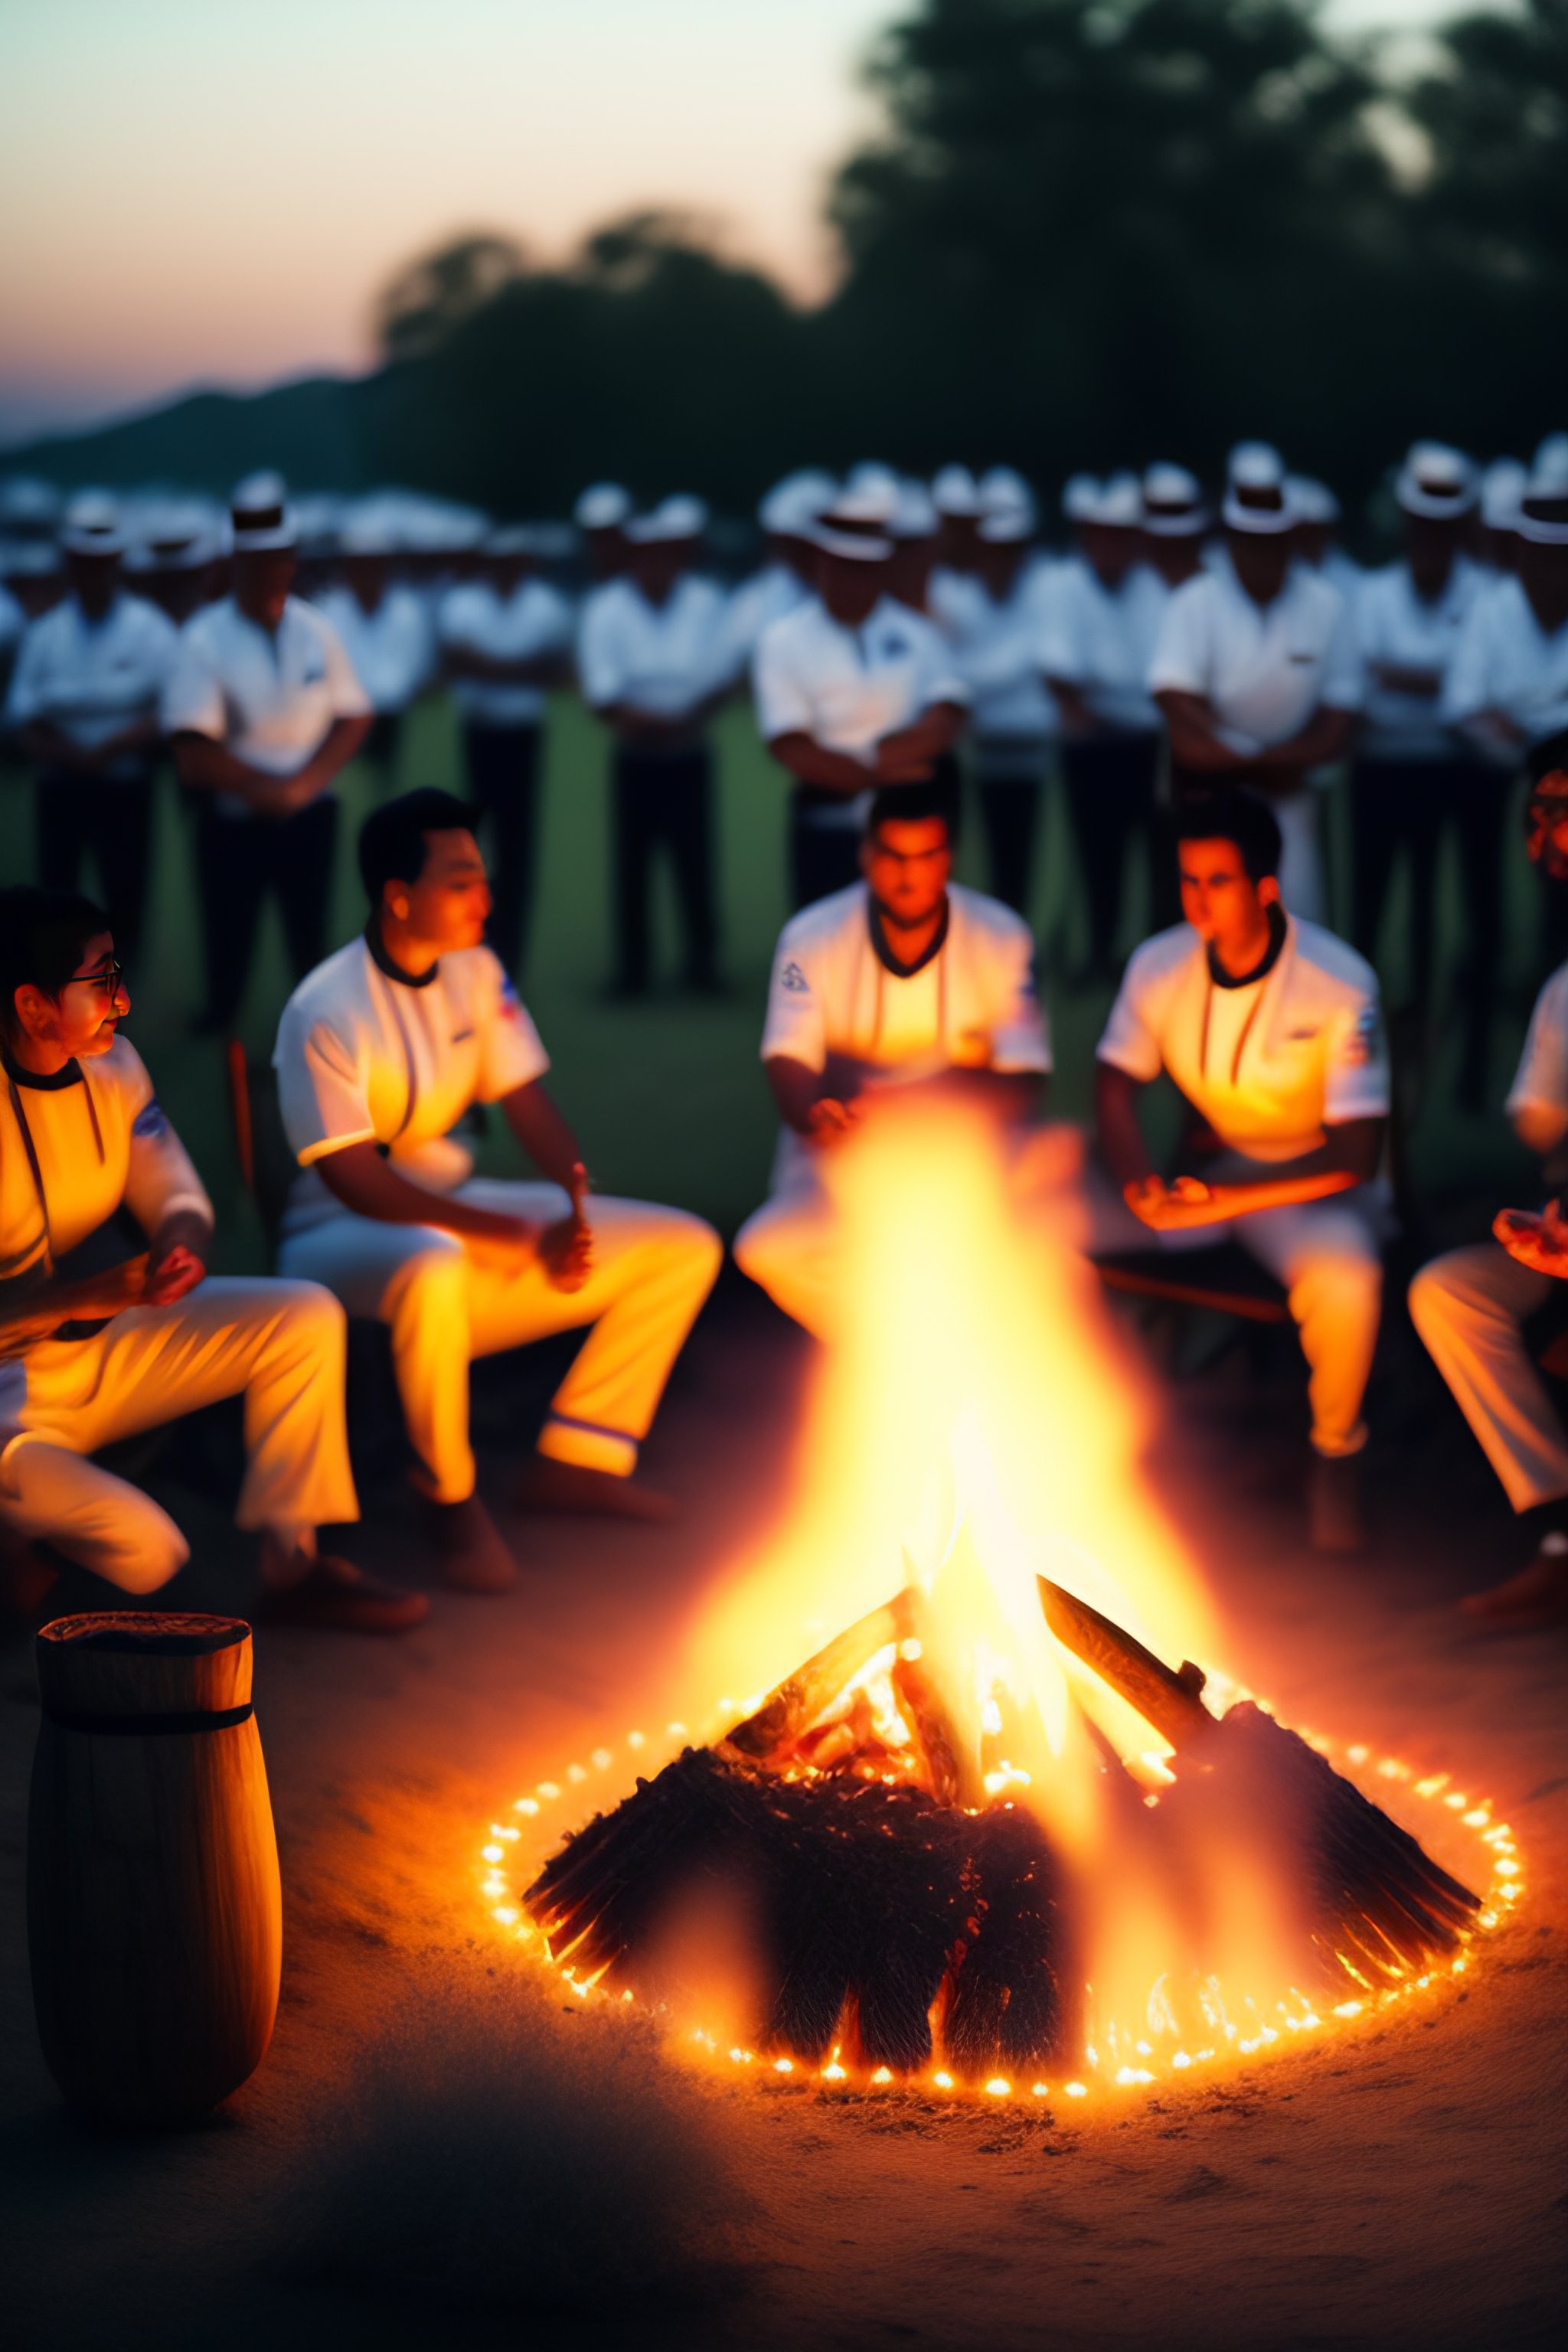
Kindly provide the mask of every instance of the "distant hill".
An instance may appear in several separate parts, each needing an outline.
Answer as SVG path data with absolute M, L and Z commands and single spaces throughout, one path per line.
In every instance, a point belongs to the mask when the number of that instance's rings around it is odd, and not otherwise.
M 366 413 L 374 404 L 374 380 L 317 376 L 298 380 L 254 394 L 201 392 L 178 398 L 168 405 L 77 434 L 47 436 L 0 452 L 0 470 L 37 474 L 66 486 L 92 482 L 116 488 L 166 481 L 223 496 L 240 475 L 265 465 L 277 466 L 300 488 L 368 487 L 372 478 L 363 471 Z

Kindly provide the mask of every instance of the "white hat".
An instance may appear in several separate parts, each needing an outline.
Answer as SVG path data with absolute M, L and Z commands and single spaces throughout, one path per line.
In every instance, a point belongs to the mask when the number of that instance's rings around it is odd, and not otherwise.
M 338 533 L 338 547 L 342 555 L 352 557 L 391 557 L 399 551 L 403 543 L 396 516 L 387 500 L 367 499 L 357 504 L 342 518 Z
M 51 484 L 34 477 L 14 476 L 0 483 L 0 536 L 52 536 L 58 523 L 62 503 L 60 492 Z
M 913 478 L 899 482 L 892 513 L 889 519 L 891 533 L 896 540 L 911 541 L 932 538 L 938 533 L 940 520 L 934 502 L 923 483 Z
M 818 469 L 802 469 L 784 478 L 764 496 L 758 508 L 758 520 L 763 530 L 773 536 L 807 537 L 817 516 L 833 504 L 839 488 L 833 477 Z
M 1130 471 L 1121 471 L 1111 477 L 1101 485 L 1093 513 L 1084 519 L 1108 528 L 1139 528 L 1144 519 L 1142 489 L 1138 478 Z
M 129 557 L 132 568 L 142 572 L 191 571 L 201 568 L 216 559 L 222 546 L 221 517 L 204 502 L 193 499 L 153 503 L 143 507 Z
M 1207 529 L 1210 519 L 1198 478 L 1186 468 L 1170 462 L 1155 462 L 1147 468 L 1142 478 L 1143 528 L 1153 536 L 1166 538 L 1194 537 Z
M 511 524 L 493 527 L 487 531 L 479 545 L 479 551 L 482 556 L 500 559 L 536 558 L 540 552 L 539 536 L 534 527 L 527 524 Z
M 1568 547 L 1568 478 L 1550 467 L 1544 470 L 1538 468 L 1531 474 L 1520 500 L 1516 528 L 1521 537 L 1531 543 Z
M 1291 498 L 1279 454 L 1269 445 L 1258 441 L 1239 445 L 1232 451 L 1227 465 L 1227 487 L 1222 509 L 1223 520 L 1229 530 L 1258 535 L 1278 535 L 1293 528 L 1300 519 Z
M 981 478 L 977 485 L 977 493 L 982 510 L 987 513 L 1033 504 L 1033 494 L 1028 484 L 1017 470 L 1005 464 L 991 467 Z
M 959 518 L 973 517 L 982 511 L 978 487 L 970 468 L 953 462 L 941 467 L 931 482 L 931 494 L 940 516 Z
M 580 530 L 589 532 L 616 529 L 625 526 L 632 515 L 633 502 L 628 492 L 618 484 L 604 482 L 589 486 L 579 497 L 574 509 L 573 519 Z
M 1100 499 L 1100 485 L 1096 478 L 1085 472 L 1077 472 L 1068 478 L 1063 488 L 1061 501 L 1063 514 L 1070 521 L 1081 522 L 1094 520 Z
M 1396 502 L 1406 514 L 1432 519 L 1457 519 L 1471 511 L 1477 503 L 1478 487 L 1475 468 L 1468 457 L 1449 446 L 1424 440 L 1411 446 L 1394 487 Z
M 66 509 L 59 544 L 68 553 L 110 558 L 122 555 L 126 542 L 118 504 L 108 492 L 89 490 L 76 493 Z
M 896 477 L 889 477 L 886 482 L 875 482 L 858 489 L 847 485 L 821 518 L 829 527 L 844 525 L 867 530 L 885 530 L 890 526 L 899 503 L 900 487 Z
M 992 545 L 1013 545 L 1026 542 L 1035 536 L 1037 520 L 1033 499 L 1005 505 L 999 504 L 984 515 L 979 525 L 979 537 L 983 542 Z
M 1518 529 L 1520 503 L 1529 480 L 1528 469 L 1517 458 L 1502 457 L 1490 462 L 1482 476 L 1481 495 L 1482 520 L 1488 529 L 1510 532 Z
M 1532 478 L 1568 481 L 1568 432 L 1560 431 L 1549 435 L 1542 441 L 1535 454 L 1531 469 Z
M 292 549 L 297 543 L 295 528 L 289 510 L 287 488 L 281 475 L 269 469 L 247 476 L 236 488 L 230 499 L 230 544 L 236 553 L 273 551 Z
M 60 570 L 59 548 L 52 538 L 32 537 L 0 542 L 0 577 L 30 579 L 51 578 Z
M 1329 486 L 1313 478 L 1289 476 L 1287 481 L 1287 496 L 1298 522 L 1310 525 L 1330 526 L 1340 520 L 1341 509 L 1338 498 Z
M 683 541 L 700 539 L 708 527 L 709 509 L 700 499 L 685 494 L 668 497 L 649 512 L 632 520 L 626 527 L 626 536 L 633 543 L 641 545 Z
M 889 515 L 897 502 L 900 487 L 900 478 L 895 468 L 878 461 L 862 461 L 852 467 L 846 478 L 844 491 L 850 498 L 866 498 L 881 502 Z

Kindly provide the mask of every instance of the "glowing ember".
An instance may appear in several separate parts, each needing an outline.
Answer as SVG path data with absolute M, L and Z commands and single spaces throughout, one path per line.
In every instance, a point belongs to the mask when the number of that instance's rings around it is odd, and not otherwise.
M 734 1575 L 700 1644 L 707 1669 L 734 1690 L 774 1684 L 772 1698 L 720 1702 L 720 1738 L 680 1758 L 563 1847 L 531 1886 L 543 1809 L 589 1780 L 579 1762 L 515 1803 L 533 1849 L 524 1857 L 516 1823 L 491 1823 L 481 1889 L 496 1924 L 557 1967 L 573 1993 L 656 2006 L 705 2058 L 784 2085 L 973 2094 L 994 2102 L 1128 2092 L 1279 2051 L 1432 1992 L 1519 1901 L 1522 1878 L 1510 1832 L 1471 1795 L 1355 1746 L 1344 1760 L 1473 1837 L 1490 1880 L 1479 1906 L 1326 1764 L 1330 1742 L 1293 1738 L 1235 1686 L 1160 1661 L 1212 1654 L 1214 1625 L 1196 1570 L 1142 1477 L 1136 1399 L 1072 1241 L 1056 1141 L 1008 1170 L 983 1130 L 891 1113 L 833 1160 L 851 1284 L 807 1431 L 805 1487 L 781 1537 Z M 618 1760 L 604 1745 L 589 1759 L 601 1779 Z M 647 1769 L 645 1736 L 631 1734 L 627 1759 Z

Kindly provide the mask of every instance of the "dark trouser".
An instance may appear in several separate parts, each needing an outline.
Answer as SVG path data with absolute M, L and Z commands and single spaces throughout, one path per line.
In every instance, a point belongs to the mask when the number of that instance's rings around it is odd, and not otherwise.
M 237 1017 L 247 982 L 263 898 L 269 889 L 279 906 L 294 981 L 300 982 L 324 957 L 338 814 L 337 799 L 328 793 L 300 813 L 282 820 L 226 817 L 209 804 L 199 812 L 196 858 L 206 949 L 207 992 L 204 1025 L 227 1028 Z
M 1500 949 L 1502 835 L 1510 781 L 1484 762 L 1458 760 L 1361 760 L 1351 770 L 1354 856 L 1354 942 L 1362 953 L 1373 961 L 1394 871 L 1402 848 L 1409 852 L 1412 886 L 1410 991 L 1417 1008 L 1431 1006 L 1435 955 L 1436 877 L 1442 836 L 1451 822 L 1458 838 L 1468 950 L 1464 972 L 1465 1042 L 1462 1090 L 1474 1098 L 1483 1087 Z
M 1042 752 L 1031 772 L 1024 766 L 1020 751 L 1010 748 L 1000 770 L 991 763 L 984 742 L 976 749 L 975 772 L 983 828 L 987 846 L 989 883 L 992 895 L 1027 918 L 1031 901 L 1036 855 L 1042 805 Z
M 520 979 L 527 946 L 534 892 L 538 821 L 537 776 L 541 730 L 535 725 L 504 728 L 471 723 L 464 727 L 463 746 L 469 793 L 484 814 L 488 833 L 492 908 L 489 927 L 490 941 L 507 971 Z
M 376 713 L 358 755 L 377 771 L 379 782 L 384 790 L 391 790 L 395 782 L 404 718 L 401 710 Z
M 837 796 L 797 787 L 791 803 L 790 856 L 794 911 L 850 886 L 860 879 L 859 852 L 862 834 L 858 824 L 821 821 L 820 810 Z
M 1161 738 L 1152 733 L 1103 735 L 1063 741 L 1061 757 L 1064 779 L 1081 867 L 1089 920 L 1090 968 L 1096 976 L 1110 974 L 1121 914 L 1129 842 L 1131 835 L 1152 836 Z
M 87 860 L 96 866 L 99 889 L 110 916 L 118 952 L 126 962 L 134 961 L 142 936 L 147 894 L 153 816 L 153 779 L 149 771 L 121 781 L 55 769 L 40 772 L 36 786 L 37 862 L 39 879 L 45 887 L 66 890 L 79 889 Z
M 705 746 L 660 757 L 621 745 L 614 761 L 614 878 L 617 986 L 637 991 L 647 986 L 650 960 L 650 898 L 654 856 L 661 845 L 670 858 L 686 937 L 685 972 L 689 984 L 706 986 L 716 979 L 717 921 L 713 887 L 712 759 Z

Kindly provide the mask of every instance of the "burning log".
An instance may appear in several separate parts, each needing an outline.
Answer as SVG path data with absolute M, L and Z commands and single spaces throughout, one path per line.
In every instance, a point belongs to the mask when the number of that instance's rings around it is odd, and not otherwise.
M 1458 1947 L 1481 1908 L 1480 1899 L 1430 1859 L 1419 1844 L 1300 1738 L 1250 1703 L 1240 1703 L 1217 1718 L 1203 1702 L 1204 1675 L 1188 1661 L 1175 1673 L 1110 1619 L 1042 1577 L 1039 1583 L 1046 1619 L 1057 1639 L 1138 1710 L 1192 1769 L 1162 1801 L 1172 1829 L 1222 1788 L 1236 1793 L 1250 1820 L 1300 1848 L 1299 1874 L 1313 1940 L 1331 1973 L 1337 1966 L 1367 1982 L 1390 1981 Z
M 946 2055 L 962 2072 L 992 2072 L 998 2063 L 1041 2065 L 1065 2047 L 1072 2020 L 1065 1998 L 1059 1872 L 1037 1822 L 1005 1806 L 973 1814 L 955 1801 L 961 1778 L 956 1740 L 916 1659 L 900 1656 L 893 1675 L 919 1742 L 929 1783 L 797 1766 L 796 1754 L 843 1760 L 807 1738 L 815 1722 L 881 1649 L 908 1641 L 918 1620 L 919 1598 L 906 1591 L 828 1645 L 712 1748 L 685 1751 L 609 1815 L 596 1817 L 548 1863 L 522 1898 L 558 1958 L 619 1988 L 651 1967 L 670 1907 L 705 1885 L 745 1889 L 757 1932 L 757 2047 L 817 2063 L 839 2042 L 857 2047 L 867 2064 L 912 2074 L 933 2056 L 931 2016 L 946 1986 Z

